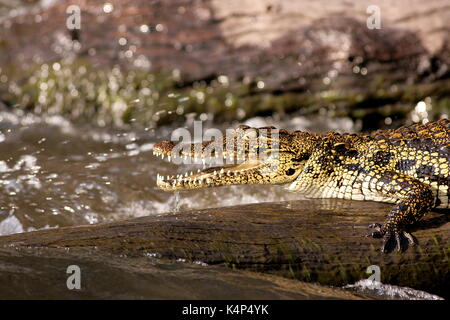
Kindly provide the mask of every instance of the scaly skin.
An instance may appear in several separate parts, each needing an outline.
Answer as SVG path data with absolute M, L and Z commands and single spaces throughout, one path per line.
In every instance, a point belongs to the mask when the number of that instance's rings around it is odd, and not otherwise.
M 356 200 L 368 200 L 395 203 L 384 224 L 373 224 L 368 226 L 374 230 L 370 235 L 377 238 L 383 238 L 382 251 L 387 252 L 393 241 L 399 251 L 403 249 L 402 238 L 406 239 L 410 245 L 414 245 L 414 238 L 405 230 L 433 208 L 449 208 L 450 184 L 450 122 L 447 118 L 426 124 L 418 124 L 393 130 L 378 131 L 370 135 L 362 134 L 339 134 L 334 132 L 318 135 L 298 131 L 290 132 L 269 127 L 255 129 L 247 126 L 240 126 L 230 135 L 223 139 L 188 145 L 178 154 L 189 159 L 204 159 L 208 157 L 233 160 L 234 164 L 202 170 L 197 173 L 183 176 L 165 178 L 158 176 L 157 183 L 161 189 L 168 191 L 241 184 L 283 184 L 290 183 L 288 190 L 301 192 L 309 197 L 320 198 L 336 198 Z M 155 155 L 176 157 L 176 145 L 168 140 L 154 145 Z

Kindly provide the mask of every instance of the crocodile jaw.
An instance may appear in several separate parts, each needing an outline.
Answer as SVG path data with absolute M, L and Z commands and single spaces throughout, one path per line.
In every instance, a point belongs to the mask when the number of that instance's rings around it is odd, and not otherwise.
M 257 163 L 251 164 L 247 163 L 245 164 L 217 167 L 212 167 L 204 170 L 200 170 L 196 173 L 193 172 L 165 177 L 158 174 L 157 177 L 157 186 L 163 190 L 167 191 L 186 190 L 196 189 L 210 187 L 243 184 L 255 184 L 262 183 L 258 180 L 267 165 Z
M 208 168 L 195 173 L 193 172 L 183 174 L 168 176 L 157 175 L 157 186 L 163 190 L 167 191 L 186 190 L 220 186 L 233 185 L 266 184 L 281 184 L 291 182 L 298 176 L 300 170 L 288 176 L 284 174 L 284 168 L 280 166 L 279 157 L 283 158 L 285 154 L 281 153 L 275 156 L 271 156 L 265 160 L 255 159 L 250 159 L 242 163 Z M 164 141 L 155 145 L 153 149 L 153 154 L 164 159 L 174 160 L 175 156 L 171 152 L 173 145 L 170 141 Z M 205 165 L 207 159 L 200 157 L 192 157 L 196 163 L 201 159 Z
M 310 135 L 299 132 L 290 133 L 286 131 L 276 129 L 272 127 L 252 128 L 245 126 L 238 126 L 233 134 L 223 139 L 195 143 L 181 144 L 181 150 L 171 141 L 163 141 L 154 145 L 153 154 L 169 160 L 191 159 L 196 163 L 203 163 L 204 165 L 208 162 L 208 158 L 225 159 L 224 163 L 231 163 L 230 165 L 220 166 L 183 174 L 164 177 L 157 175 L 157 186 L 166 191 L 195 189 L 209 187 L 231 185 L 264 184 L 283 184 L 293 182 L 300 174 L 306 162 L 308 153 L 308 146 L 314 146 L 314 141 L 310 141 Z

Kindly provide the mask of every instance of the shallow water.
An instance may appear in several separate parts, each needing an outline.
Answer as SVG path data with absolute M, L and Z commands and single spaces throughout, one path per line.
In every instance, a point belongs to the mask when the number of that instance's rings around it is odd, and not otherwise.
M 374 297 L 379 299 L 394 300 L 444 300 L 444 299 L 436 295 L 431 294 L 423 291 L 417 290 L 407 287 L 401 287 L 392 285 L 384 284 L 382 283 L 366 279 L 358 281 L 354 284 L 344 286 L 344 289 Z

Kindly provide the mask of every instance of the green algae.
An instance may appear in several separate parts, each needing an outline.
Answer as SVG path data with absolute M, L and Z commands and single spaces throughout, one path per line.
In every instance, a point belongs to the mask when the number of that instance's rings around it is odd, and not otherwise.
M 211 117 L 218 121 L 235 121 L 258 115 L 293 113 L 303 115 L 323 113 L 331 117 L 348 116 L 354 119 L 359 119 L 376 112 L 384 117 L 396 116 L 406 118 L 414 109 L 418 102 L 428 98 L 431 107 L 427 114 L 431 119 L 438 118 L 443 114 L 448 114 L 450 110 L 450 79 L 441 80 L 430 83 L 408 84 L 398 84 L 379 75 L 366 80 L 367 88 L 352 88 L 336 80 L 332 88 L 317 87 L 317 91 L 285 91 L 274 93 L 257 87 L 254 82 L 246 80 L 236 81 L 222 75 L 210 79 L 191 82 L 184 82 L 179 73 L 148 72 L 142 69 L 132 70 L 124 70 L 117 66 L 110 68 L 99 67 L 81 59 L 65 59 L 47 64 L 37 64 L 26 70 L 6 68 L 0 72 L 0 100 L 7 105 L 39 113 L 56 114 L 62 115 L 74 120 L 87 121 L 100 126 L 111 125 L 119 127 L 132 124 L 144 127 L 154 127 L 160 124 L 183 122 L 189 114 L 203 115 L 203 119 Z

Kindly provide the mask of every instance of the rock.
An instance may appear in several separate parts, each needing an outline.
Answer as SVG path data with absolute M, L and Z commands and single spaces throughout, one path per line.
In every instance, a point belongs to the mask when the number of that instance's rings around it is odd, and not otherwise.
M 189 299 L 225 299 L 229 300 L 243 299 L 367 299 L 364 295 L 356 294 L 337 288 L 331 288 L 270 275 L 201 264 L 170 261 L 148 257 L 131 258 L 125 255 L 116 255 L 90 249 L 72 248 L 68 250 L 51 248 L 34 248 L 30 249 L 0 249 L 0 299 Z M 68 290 L 67 280 L 73 273 L 67 273 L 68 266 L 80 266 L 80 290 Z
M 56 252 L 64 258 L 64 251 L 83 249 L 86 257 L 109 254 L 115 257 L 140 258 L 144 256 L 152 256 L 173 261 L 181 259 L 192 262 L 199 261 L 203 263 L 272 274 L 289 278 L 331 286 L 343 286 L 369 277 L 366 271 L 369 266 L 376 265 L 381 268 L 381 282 L 389 284 L 414 288 L 449 298 L 449 218 L 448 213 L 430 213 L 417 224 L 413 233 L 420 243 L 402 253 L 381 254 L 379 240 L 365 237 L 368 224 L 383 221 L 390 206 L 382 203 L 336 200 L 312 199 L 292 202 L 266 203 L 156 215 L 113 223 L 37 231 L 0 237 L 0 246 L 10 250 L 28 250 L 39 252 L 43 249 Z
M 220 120 L 231 120 L 266 114 L 274 111 L 305 114 L 328 110 L 331 116 L 347 116 L 363 119 L 364 131 L 384 124 L 384 117 L 391 116 L 402 123 L 420 100 L 428 99 L 430 121 L 449 111 L 450 69 L 449 32 L 446 27 L 449 16 L 445 0 L 434 1 L 432 5 L 417 1 L 400 1 L 380 4 L 381 29 L 367 28 L 369 1 L 336 1 L 331 5 L 325 1 L 297 1 L 290 3 L 281 0 L 261 1 L 257 6 L 251 1 L 181 1 L 173 2 L 140 0 L 126 6 L 117 0 L 111 2 L 113 11 L 103 9 L 103 4 L 80 3 L 81 25 L 80 30 L 68 30 L 66 25 L 68 1 L 58 1 L 47 7 L 19 15 L 7 16 L 0 22 L 5 27 L 0 30 L 0 46 L 4 53 L 0 57 L 0 67 L 7 77 L 9 86 L 0 90 L 0 99 L 9 104 L 40 111 L 50 110 L 92 120 L 92 114 L 109 116 L 97 121 L 121 125 L 125 123 L 146 124 L 152 122 L 168 122 L 189 112 L 211 112 Z M 59 101 L 68 100 L 73 91 L 53 101 L 50 93 L 44 103 L 39 103 L 39 92 L 63 92 L 65 87 L 75 87 L 80 106 L 67 110 L 54 105 Z M 43 90 L 40 86 L 41 66 L 55 62 L 73 67 L 68 71 L 48 70 L 49 77 L 56 80 Z M 76 77 L 80 64 L 85 64 L 84 76 L 71 82 L 64 82 L 64 73 Z M 147 99 L 140 90 L 148 87 L 160 96 Z M 188 97 L 189 102 L 160 98 L 168 95 Z M 113 77 L 118 89 L 101 87 Z M 98 93 L 92 93 L 88 85 L 83 85 L 87 78 L 92 82 Z M 149 78 L 137 76 L 131 70 L 144 71 Z M 98 69 L 107 71 L 106 77 L 97 79 Z M 121 101 L 116 101 L 116 92 L 120 92 Z M 125 74 L 118 76 L 118 66 Z

